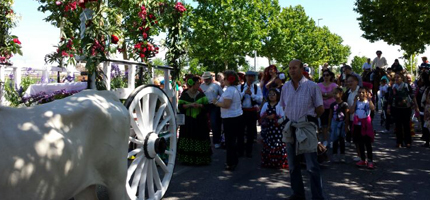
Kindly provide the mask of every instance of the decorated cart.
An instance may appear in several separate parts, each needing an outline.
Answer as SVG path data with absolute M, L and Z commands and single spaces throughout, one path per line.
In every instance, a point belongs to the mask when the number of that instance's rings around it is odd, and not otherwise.
M 128 112 L 130 120 L 128 152 L 126 159 L 128 160 L 125 189 L 129 199 L 161 199 L 165 193 L 172 177 L 175 163 L 178 125 L 183 119 L 176 111 L 177 99 L 176 92 L 169 81 L 171 76 L 178 77 L 182 58 L 184 54 L 182 38 L 183 27 L 181 18 L 186 10 L 185 5 L 174 0 L 132 0 L 128 1 L 116 0 L 37 0 L 42 4 L 38 9 L 43 12 L 51 12 L 46 20 L 61 29 L 61 38 L 57 47 L 57 51 L 45 57 L 45 61 L 63 66 L 67 64 L 75 65 L 77 61 L 85 63 L 89 76 L 87 89 L 110 90 L 120 99 L 124 100 L 124 105 Z M 0 38 L 0 43 L 5 43 L 7 48 L 0 49 L 0 74 L 2 78 L 0 82 L 0 93 L 4 84 L 4 68 L 13 68 L 15 76 L 15 85 L 19 86 L 20 72 L 19 67 L 11 65 L 8 61 L 13 53 L 20 53 L 20 43 L 16 36 L 8 38 Z M 156 36 L 163 30 L 167 35 L 164 46 L 167 47 L 166 59 L 171 67 L 151 65 L 150 58 L 159 52 L 159 48 L 150 36 Z M 109 76 L 112 64 L 121 65 L 128 70 L 127 86 L 123 88 L 110 88 L 111 77 Z M 164 70 L 164 90 L 151 84 L 154 69 Z M 48 191 L 49 188 L 37 188 L 38 192 L 50 193 L 54 196 L 55 191 Z M 11 9 L 12 0 L 5 0 L 3 9 Z M 13 12 L 8 10 L 0 15 L 9 19 Z M 53 199 L 38 194 L 32 198 L 39 199 Z M 112 59 L 119 54 L 123 56 L 124 60 Z M 6 32 L 13 26 L 5 27 Z M 118 153 L 127 149 L 117 149 Z M 87 197 L 84 190 L 83 196 Z M 147 84 L 143 84 L 146 78 Z M 4 134 L 0 129 L 0 134 Z

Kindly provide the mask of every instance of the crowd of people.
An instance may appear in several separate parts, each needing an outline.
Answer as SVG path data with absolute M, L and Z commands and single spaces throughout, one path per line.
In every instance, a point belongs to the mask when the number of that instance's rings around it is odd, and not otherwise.
M 412 148 L 411 118 L 415 116 L 419 120 L 425 147 L 429 147 L 430 107 L 430 66 L 426 57 L 422 58 L 423 62 L 419 67 L 419 72 L 414 81 L 396 59 L 390 68 L 381 51 L 376 51 L 377 56 L 373 61 L 369 58 L 363 66 L 363 74 L 356 74 L 349 65 L 343 65 L 338 76 L 331 70 L 328 63 L 324 64 L 321 71 L 322 77 L 315 82 L 305 64 L 299 60 L 294 60 L 289 63 L 288 74 L 282 72 L 274 65 L 270 65 L 261 73 L 250 71 L 245 73 L 232 71 L 215 74 L 211 72 L 205 72 L 201 75 L 186 75 L 184 88 L 179 99 L 179 111 L 186 116 L 184 125 L 180 127 L 178 146 L 178 160 L 183 163 L 197 165 L 206 165 L 211 163 L 212 146 L 216 149 L 225 147 L 226 151 L 225 169 L 233 171 L 239 163 L 239 157 L 253 157 L 253 150 L 257 135 L 257 126 L 261 126 L 262 149 L 260 153 L 262 167 L 289 169 L 293 194 L 289 199 L 304 199 L 304 188 L 299 163 L 304 161 L 311 178 L 312 199 L 323 199 L 321 178 L 317 151 L 319 144 L 332 150 L 331 162 L 345 162 L 345 147 L 349 146 L 357 151 L 354 157 L 356 167 L 375 168 L 373 157 L 373 148 L 375 133 L 372 122 L 377 110 L 381 110 L 381 125 L 385 124 L 386 132 L 390 130 L 391 125 L 395 124 L 394 132 L 396 136 L 395 148 Z M 210 131 L 212 131 L 212 142 L 210 138 Z

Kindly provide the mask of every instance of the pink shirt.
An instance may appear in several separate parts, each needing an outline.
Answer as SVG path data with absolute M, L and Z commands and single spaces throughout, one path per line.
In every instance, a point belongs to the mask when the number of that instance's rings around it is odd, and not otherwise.
M 288 118 L 294 122 L 296 122 L 302 117 L 308 115 L 316 117 L 315 108 L 323 105 L 322 95 L 320 90 L 316 83 L 310 81 L 303 76 L 301 80 L 299 81 L 299 85 L 297 89 L 295 89 L 291 81 L 291 80 L 284 84 L 282 88 L 281 96 L 280 101 L 280 105 L 284 108 L 284 112 L 287 118 Z
M 338 85 L 334 83 L 332 83 L 328 86 L 325 86 L 324 83 L 318 83 L 319 88 L 320 86 L 321 92 L 322 94 L 327 93 L 331 93 L 333 90 L 334 89 L 338 87 Z M 323 100 L 324 109 L 330 109 L 330 105 L 334 102 L 335 102 L 335 98 L 334 97 L 327 99 Z

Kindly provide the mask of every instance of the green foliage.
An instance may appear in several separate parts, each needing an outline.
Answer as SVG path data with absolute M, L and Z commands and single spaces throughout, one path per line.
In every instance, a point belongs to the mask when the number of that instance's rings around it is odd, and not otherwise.
M 254 0 L 248 1 L 242 0 L 233 2 L 213 0 L 200 0 L 198 6 L 192 13 L 190 21 L 193 32 L 189 37 L 189 47 L 190 57 L 199 59 L 199 62 L 212 71 L 223 71 L 227 68 L 237 70 L 237 66 L 247 65 L 243 58 L 256 50 L 259 56 L 268 58 L 270 64 L 274 61 L 285 65 L 293 59 L 297 58 L 307 63 L 313 68 L 328 62 L 332 65 L 338 65 L 346 61 L 350 53 L 350 47 L 342 45 L 343 41 L 341 37 L 330 32 L 327 27 L 320 28 L 316 26 L 314 21 L 307 16 L 303 7 L 299 6 L 281 9 L 277 0 Z
M 253 50 L 261 48 L 261 25 L 264 23 L 259 12 L 264 10 L 266 1 L 256 0 L 238 0 L 234 1 L 206 0 L 198 0 L 198 6 L 193 11 L 190 17 L 190 26 L 193 31 L 188 37 L 189 41 L 188 43 L 190 51 L 189 53 L 191 58 L 198 58 L 200 62 L 209 67 L 213 66 L 217 66 L 216 71 L 223 71 L 227 69 L 235 69 L 238 65 L 229 66 L 232 63 L 236 63 L 246 56 L 252 54 Z
M 367 62 L 367 57 L 363 56 L 359 57 L 360 56 L 354 56 L 353 60 L 351 61 L 351 65 L 352 69 L 355 73 L 360 74 L 363 72 L 362 65 L 363 67 L 363 64 Z
M 407 55 L 404 55 L 404 65 L 406 66 L 404 66 L 407 72 L 411 73 L 416 72 L 416 70 L 419 64 L 418 63 L 417 55 L 415 54 L 411 54 L 408 58 Z
M 152 65 L 155 66 L 165 66 L 165 62 L 160 58 L 154 58 L 156 59 L 152 59 Z M 158 76 L 164 76 L 164 70 L 156 69 L 155 70 L 155 75 Z
M 321 65 L 326 62 L 330 63 L 332 65 L 338 65 L 341 63 L 346 61 L 350 53 L 350 47 L 342 45 L 343 41 L 341 37 L 335 34 L 331 33 L 327 27 L 320 28 L 315 25 L 315 22 L 306 15 L 304 8 L 300 6 L 283 8 L 282 11 L 277 18 L 279 24 L 278 31 L 270 39 L 274 41 L 271 47 L 273 50 L 272 58 L 285 65 L 294 59 L 299 59 L 306 63 L 316 71 L 317 66 Z M 261 55 L 264 56 L 271 56 L 269 55 Z
M 375 41 L 382 40 L 391 45 L 400 45 L 406 54 L 406 58 L 408 58 L 415 53 L 421 53 L 425 51 L 425 45 L 430 44 L 430 34 L 428 34 L 428 24 L 430 24 L 430 1 L 418 0 L 420 1 L 388 0 L 357 0 L 355 4 L 356 8 L 353 9 L 361 15 L 358 19 L 360 27 L 364 32 L 363 37 L 373 42 Z
M 185 74 L 189 74 L 202 75 L 203 73 L 204 72 L 208 70 L 207 67 L 206 67 L 201 64 L 200 64 L 198 59 L 192 59 L 189 63 L 189 67 L 187 71 L 183 73 Z
M 4 90 L 5 88 L 5 98 L 9 103 L 10 101 L 10 106 L 15 107 L 21 106 L 24 93 L 28 88 L 30 85 L 36 83 L 36 80 L 31 78 L 30 76 L 26 75 L 21 80 L 21 84 L 20 88 L 18 88 L 14 85 L 13 80 L 12 78 L 6 80 Z

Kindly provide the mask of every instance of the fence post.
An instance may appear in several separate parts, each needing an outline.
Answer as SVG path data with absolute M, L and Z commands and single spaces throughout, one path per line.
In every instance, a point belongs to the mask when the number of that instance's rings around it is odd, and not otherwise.
M 14 83 L 16 88 L 20 88 L 21 84 L 21 68 L 20 66 L 16 66 L 15 68 L 14 66 L 13 73 L 13 77 Z
M 135 83 L 136 69 L 136 65 L 130 65 L 128 69 L 128 83 L 127 88 L 131 89 L 132 90 L 136 89 L 135 88 Z
M 106 88 L 109 92 L 111 89 L 111 63 L 107 61 L 105 61 L 103 67 L 104 75 L 105 73 L 106 77 L 104 81 L 105 81 Z

